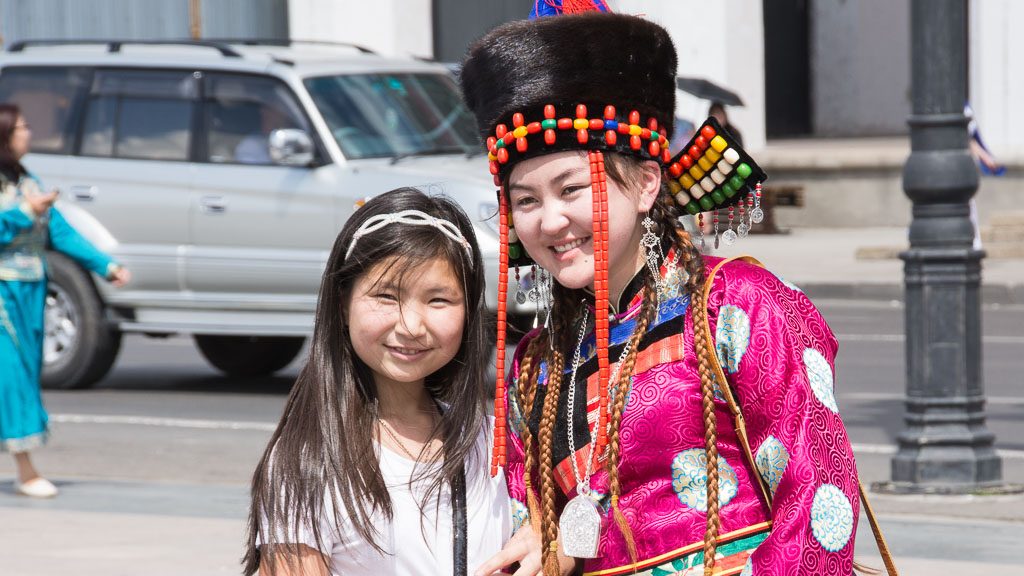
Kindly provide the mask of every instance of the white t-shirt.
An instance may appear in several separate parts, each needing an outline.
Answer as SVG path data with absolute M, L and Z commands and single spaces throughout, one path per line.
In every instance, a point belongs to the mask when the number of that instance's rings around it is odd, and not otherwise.
M 389 522 L 379 514 L 373 519 L 377 530 L 377 544 L 388 553 L 381 555 L 362 539 L 347 520 L 337 530 L 333 524 L 333 512 L 328 498 L 319 523 L 322 545 L 319 549 L 310 530 L 300 530 L 299 541 L 330 557 L 330 574 L 334 576 L 429 575 L 433 576 L 453 573 L 452 513 L 449 489 L 445 487 L 441 495 L 439 511 L 436 493 L 430 498 L 421 518 L 420 505 L 423 493 L 430 481 L 418 481 L 411 491 L 409 483 L 414 469 L 414 462 L 377 444 L 381 472 L 392 502 L 393 519 Z M 509 500 L 503 472 L 492 479 L 489 475 L 489 448 L 494 418 L 490 418 L 487 432 L 482 430 L 478 438 L 476 457 L 466 466 L 467 496 L 467 568 L 469 573 L 500 550 L 511 536 L 512 522 Z M 415 470 L 418 477 L 423 469 L 421 465 Z

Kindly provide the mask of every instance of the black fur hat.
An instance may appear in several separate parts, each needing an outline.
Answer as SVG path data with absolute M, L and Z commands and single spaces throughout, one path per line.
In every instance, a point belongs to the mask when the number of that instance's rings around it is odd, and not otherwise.
M 616 108 L 613 122 L 599 127 L 591 126 L 583 144 L 577 128 L 569 129 L 564 126 L 545 135 L 550 128 L 531 130 L 523 144 L 508 136 L 497 148 L 507 148 L 505 161 L 499 163 L 495 147 L 489 145 L 493 174 L 504 177 L 517 161 L 547 153 L 573 149 L 614 150 L 668 163 L 666 144 L 673 127 L 677 57 L 671 38 L 663 27 L 641 18 L 622 14 L 593 12 L 510 22 L 498 27 L 470 46 L 460 77 L 465 102 L 475 116 L 482 139 L 496 136 L 495 129 L 502 124 L 509 132 L 514 129 L 513 115 L 521 112 L 525 125 L 545 120 L 545 105 L 555 106 L 555 119 L 577 118 L 577 105 L 586 105 L 585 119 L 604 119 L 607 105 Z M 626 122 L 650 130 L 652 118 L 657 122 L 654 139 L 645 131 L 639 146 L 626 129 L 619 129 L 610 145 L 607 127 Z M 639 122 L 630 122 L 630 112 L 639 112 Z

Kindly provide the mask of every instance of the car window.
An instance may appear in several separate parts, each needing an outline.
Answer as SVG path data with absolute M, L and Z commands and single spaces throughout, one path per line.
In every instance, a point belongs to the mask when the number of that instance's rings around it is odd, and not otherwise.
M 101 70 L 96 72 L 90 91 L 84 119 L 80 151 L 81 155 L 158 160 L 187 160 L 189 155 L 192 119 L 197 90 L 192 72 L 164 72 Z
M 269 154 L 268 137 L 274 129 L 301 129 L 309 132 L 309 127 L 299 106 L 286 84 L 273 78 L 236 74 L 210 73 L 205 76 L 203 110 L 207 132 L 207 161 L 216 163 L 273 164 Z
M 69 153 L 71 148 L 73 128 L 77 123 L 73 117 L 76 109 L 75 101 L 82 97 L 88 87 L 89 70 L 79 68 L 57 67 L 8 67 L 0 71 L 0 102 L 10 102 L 16 104 L 31 127 L 33 134 L 31 146 L 33 152 L 56 153 Z

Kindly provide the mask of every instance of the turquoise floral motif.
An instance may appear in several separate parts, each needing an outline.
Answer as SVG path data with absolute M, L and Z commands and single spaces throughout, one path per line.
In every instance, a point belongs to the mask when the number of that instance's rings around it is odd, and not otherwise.
M 732 305 L 722 305 L 719 310 L 715 339 L 716 349 L 720 364 L 730 373 L 736 373 L 739 369 L 740 362 L 747 349 L 750 338 L 750 321 L 748 315 L 739 307 Z
M 666 269 L 660 288 L 659 295 L 661 302 L 666 302 L 684 295 L 683 288 L 689 280 L 689 275 L 686 270 L 672 262 Z
M 789 455 L 783 444 L 776 437 L 768 436 L 758 449 L 755 458 L 756 465 L 760 474 L 768 485 L 772 495 L 774 496 L 789 461 Z
M 795 284 L 786 280 L 779 276 L 779 280 L 786 286 L 792 290 L 796 292 L 803 293 L 803 290 L 801 289 Z
M 813 501 L 811 511 L 811 526 L 814 537 L 826 551 L 835 552 L 841 550 L 848 542 L 853 530 L 854 517 L 851 503 L 844 493 L 837 487 L 831 484 L 824 484 L 817 489 Z
M 513 498 L 510 498 L 510 502 L 513 527 L 513 533 L 517 532 L 520 528 L 528 522 L 529 515 L 527 506 L 521 502 Z
M 806 348 L 803 354 L 803 359 L 812 392 L 821 403 L 834 413 L 838 413 L 838 408 L 834 394 L 834 380 L 831 366 L 822 354 L 813 348 Z
M 753 576 L 754 572 L 753 573 L 752 557 L 748 557 L 743 569 L 739 576 Z
M 702 448 L 695 448 L 683 451 L 674 458 L 672 465 L 673 488 L 681 502 L 688 507 L 703 512 L 707 511 L 707 475 L 706 471 L 707 461 L 706 451 Z M 719 491 L 720 507 L 725 507 L 737 493 L 738 485 L 737 477 L 734 470 L 723 457 L 719 456 Z

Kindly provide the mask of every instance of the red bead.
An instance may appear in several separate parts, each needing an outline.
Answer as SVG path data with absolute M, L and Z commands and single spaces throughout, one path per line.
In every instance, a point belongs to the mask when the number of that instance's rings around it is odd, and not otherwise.
M 604 110 L 604 119 L 611 120 L 615 119 L 615 106 L 607 105 Z
M 625 135 L 629 133 L 629 125 L 626 123 L 620 122 L 617 127 L 617 131 L 621 134 Z
M 640 135 L 642 139 L 646 140 L 650 140 L 651 136 L 651 130 L 646 128 L 643 128 Z
M 709 141 L 715 137 L 716 133 L 715 129 L 709 125 L 705 125 L 701 130 L 701 134 L 705 139 Z
M 514 113 L 512 120 L 514 127 L 518 127 L 523 125 L 524 121 L 524 117 L 522 113 Z
M 559 129 L 566 130 L 572 128 L 573 124 L 573 120 L 570 118 L 560 118 L 557 122 L 557 126 Z
M 630 147 L 634 150 L 638 150 L 641 148 L 642 144 L 640 136 L 635 135 L 630 137 Z
M 502 185 L 502 181 L 499 175 L 495 174 L 493 178 L 493 184 L 496 186 L 500 186 Z
M 544 106 L 544 115 L 545 119 L 553 119 L 556 113 L 554 105 L 549 104 Z
M 508 148 L 500 148 L 497 152 L 498 163 L 499 162 L 503 164 L 507 162 L 509 158 L 508 153 Z
M 634 110 L 630 112 L 628 117 L 629 123 L 635 125 L 640 125 L 640 115 L 638 111 Z
M 591 119 L 588 127 L 592 130 L 598 130 L 602 129 L 604 125 L 604 121 L 601 119 Z
M 695 161 L 699 160 L 703 151 L 695 144 L 689 148 L 688 153 L 693 159 Z
M 659 143 L 656 141 L 651 141 L 649 144 L 649 148 L 648 150 L 651 156 L 655 158 L 659 156 L 660 152 L 661 152 Z
M 522 153 L 527 151 L 528 147 L 527 141 L 525 137 L 521 138 L 516 138 L 516 147 L 518 152 Z
M 506 133 L 507 131 L 507 127 L 503 124 L 498 124 L 495 129 L 495 134 L 498 138 L 502 138 Z
M 489 164 L 489 170 L 492 175 L 497 175 L 499 172 L 499 167 L 497 162 L 495 161 L 490 161 Z
M 582 129 L 577 131 L 577 139 L 580 144 L 587 144 L 589 137 L 589 130 Z
M 556 140 L 556 133 L 554 129 L 549 129 L 544 131 L 544 140 L 547 145 L 553 145 Z
M 662 163 L 668 163 L 671 159 L 671 154 L 664 142 L 661 142 L 662 149 L 662 153 L 661 157 Z
M 617 141 L 617 133 L 611 130 L 607 130 L 605 134 L 605 141 L 608 146 L 615 146 Z
M 576 118 L 587 118 L 587 110 L 586 106 L 582 104 L 578 104 L 576 107 Z
M 497 140 L 495 137 L 492 136 L 487 138 L 486 142 L 486 146 L 488 150 L 493 150 L 495 147 Z
M 695 138 L 695 145 L 702 150 L 707 149 L 709 143 L 707 139 L 702 135 Z
M 652 117 L 648 121 L 648 129 L 651 131 L 657 131 L 658 127 L 658 124 L 657 119 Z
M 532 122 L 527 125 L 527 132 L 530 134 L 535 134 L 541 131 L 542 127 L 540 122 Z
M 512 132 L 508 132 L 503 136 L 502 140 L 505 142 L 506 146 L 510 145 L 514 142 L 515 138 L 515 137 Z
M 684 170 L 687 170 L 693 166 L 693 161 L 691 157 L 687 155 L 684 155 L 679 158 L 679 162 L 682 166 Z

